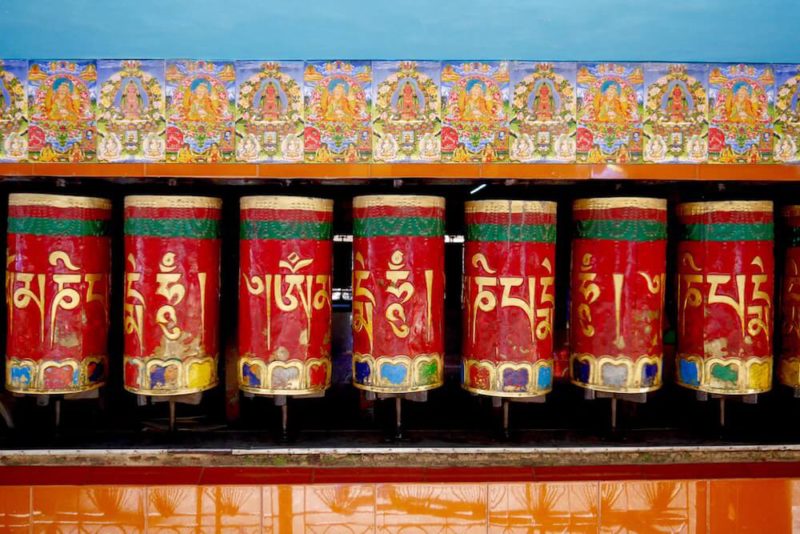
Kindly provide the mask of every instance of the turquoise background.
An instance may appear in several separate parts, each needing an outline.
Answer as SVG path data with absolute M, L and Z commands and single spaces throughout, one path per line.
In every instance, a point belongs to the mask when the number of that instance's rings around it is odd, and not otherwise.
M 792 0 L 463 0 L 376 0 L 371 2 L 351 0 L 0 0 L 0 57 L 52 59 L 115 58 L 280 59 L 494 59 L 792 62 L 800 64 L 800 4 Z

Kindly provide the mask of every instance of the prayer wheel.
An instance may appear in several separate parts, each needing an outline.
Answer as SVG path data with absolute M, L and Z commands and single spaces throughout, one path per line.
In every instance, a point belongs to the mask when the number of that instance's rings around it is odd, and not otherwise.
M 464 261 L 464 286 L 463 387 L 470 392 L 499 397 L 540 397 L 551 390 L 553 374 L 553 319 L 555 300 L 555 267 L 556 203 L 549 202 L 498 200 L 466 202 L 465 210 L 467 234 Z
M 678 383 L 685 387 L 708 393 L 728 395 L 758 394 L 770 390 L 772 370 L 772 310 L 774 275 L 773 240 L 773 204 L 768 201 L 721 201 L 686 203 L 678 206 L 678 217 L 681 228 L 681 239 L 678 246 L 678 282 L 677 286 L 678 324 L 678 340 L 676 370 Z
M 356 197 L 353 202 L 353 252 L 354 256 L 353 289 L 353 380 L 355 387 L 376 393 L 399 394 L 425 391 L 441 386 L 443 381 L 444 353 L 443 328 L 444 300 L 444 229 L 445 201 L 442 197 L 388 195 Z
M 589 390 L 617 394 L 642 394 L 661 388 L 662 381 L 663 345 L 662 339 L 666 260 L 666 237 L 667 204 L 665 200 L 652 198 L 595 198 L 574 201 L 573 210 L 575 229 L 572 251 L 570 331 L 570 369 L 572 382 Z
M 323 392 L 330 385 L 331 369 L 331 298 L 333 201 L 315 198 L 275 196 L 242 197 L 240 208 L 239 350 L 239 386 L 243 391 L 264 395 L 303 395 Z
M 221 199 L 190 196 L 128 196 L 125 201 L 124 383 L 127 390 L 136 394 L 154 396 L 171 396 L 198 393 L 213 387 L 217 382 L 219 304 Z
M 800 205 L 786 206 L 783 211 L 786 234 L 786 243 L 782 296 L 782 349 L 779 367 L 779 383 L 800 390 Z
M 108 231 L 112 204 L 106 199 L 74 196 L 38 194 L 10 194 L 9 199 L 6 284 L 7 320 L 6 353 L 6 388 L 14 393 L 35 394 L 73 394 L 93 390 L 105 384 L 108 368 L 107 341 L 109 322 L 110 241 Z

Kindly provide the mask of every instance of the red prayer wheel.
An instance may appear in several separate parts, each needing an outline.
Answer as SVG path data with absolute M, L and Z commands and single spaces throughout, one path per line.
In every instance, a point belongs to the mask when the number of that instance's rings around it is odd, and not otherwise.
M 182 395 L 201 392 L 215 386 L 217 381 L 219 302 L 221 200 L 216 198 L 185 196 L 130 196 L 125 198 L 125 229 L 124 358 L 125 389 L 137 394 L 156 396 Z
M 473 393 L 502 397 L 534 397 L 544 395 L 552 389 L 553 367 L 553 330 L 555 266 L 556 206 L 555 202 L 489 200 L 465 203 L 467 238 L 465 246 L 463 367 L 463 387 Z
M 444 229 L 445 201 L 442 197 L 389 195 L 356 197 L 353 202 L 354 215 L 353 242 L 354 265 L 353 280 L 353 383 L 357 388 L 380 393 L 408 393 L 428 390 L 441 386 L 443 379 L 444 355 L 443 326 L 444 302 Z
M 333 216 L 333 201 L 315 198 L 276 196 L 258 196 L 241 198 L 240 225 L 239 336 L 239 384 L 242 391 L 270 395 L 304 395 L 325 391 L 330 384 L 331 368 L 331 298 L 332 252 L 331 232 Z
M 621 394 L 644 393 L 658 389 L 662 383 L 663 344 L 662 340 L 666 258 L 666 232 L 667 200 L 650 198 L 597 198 L 574 201 L 573 210 L 575 233 L 572 252 L 570 332 L 570 369 L 572 382 L 582 387 L 597 391 Z
M 783 213 L 786 226 L 786 246 L 782 295 L 782 350 L 779 368 L 779 379 L 782 384 L 796 389 L 800 387 L 800 205 L 784 207 Z
M 108 356 L 110 245 L 108 226 L 111 216 L 111 202 L 105 199 L 73 196 L 34 194 L 10 194 L 9 200 L 6 287 L 7 317 L 6 360 L 6 386 L 9 391 L 27 394 L 73 394 L 95 389 L 103 385 L 107 376 Z
M 687 203 L 678 206 L 678 216 L 682 233 L 678 248 L 678 282 L 677 286 L 678 324 L 678 340 L 676 370 L 678 383 L 685 387 L 709 393 L 738 395 L 763 393 L 770 390 L 772 378 L 772 310 L 774 275 L 773 240 L 773 204 L 768 201 L 723 201 Z

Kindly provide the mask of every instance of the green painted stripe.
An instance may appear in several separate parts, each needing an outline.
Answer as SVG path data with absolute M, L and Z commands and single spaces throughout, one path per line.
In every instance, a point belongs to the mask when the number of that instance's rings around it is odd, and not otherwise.
M 772 240 L 774 236 L 774 227 L 773 223 L 716 223 L 714 224 L 693 224 L 683 225 L 682 232 L 682 239 L 692 241 L 757 241 Z
M 8 219 L 8 232 L 15 234 L 27 234 L 51 236 L 67 235 L 72 236 L 85 236 L 100 237 L 108 234 L 108 221 L 98 220 L 64 219 L 27 217 L 13 217 Z
M 167 218 L 161 219 L 139 218 L 125 218 L 124 231 L 126 235 L 152 237 L 175 238 L 215 239 L 220 237 L 220 224 L 218 220 L 212 219 L 189 219 Z
M 635 241 L 647 241 L 662 240 L 667 238 L 667 228 L 665 223 L 649 220 L 616 220 L 585 220 L 576 222 L 576 234 L 577 238 Z
M 354 218 L 353 232 L 355 237 L 405 236 L 418 237 L 438 237 L 444 235 L 444 222 L 441 218 L 427 217 L 373 217 L 369 218 Z
M 481 224 L 469 224 L 467 228 L 467 239 L 477 241 L 516 242 L 533 242 L 554 243 L 556 240 L 556 225 L 548 224 L 514 225 L 495 224 L 483 223 Z
M 331 238 L 332 230 L 332 224 L 328 222 L 309 222 L 305 221 L 301 222 L 281 221 L 251 221 L 247 220 L 241 222 L 240 229 L 240 239 L 302 239 L 327 240 Z

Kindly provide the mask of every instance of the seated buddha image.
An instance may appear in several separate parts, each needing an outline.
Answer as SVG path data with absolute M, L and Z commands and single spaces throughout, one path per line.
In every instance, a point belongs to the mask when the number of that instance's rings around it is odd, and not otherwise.
M 530 108 L 534 116 L 536 121 L 551 121 L 556 112 L 556 104 L 553 92 L 548 83 L 542 82 L 534 92 Z
M 119 109 L 123 116 L 124 120 L 134 121 L 142 119 L 142 114 L 144 110 L 144 100 L 135 81 L 129 79 L 123 85 L 118 98 L 118 103 Z
M 217 96 L 212 89 L 211 83 L 208 80 L 200 78 L 193 81 L 185 91 L 182 104 L 182 115 L 187 121 L 206 122 L 213 122 L 218 121 L 221 117 L 221 105 Z
M 284 108 L 279 89 L 274 81 L 268 81 L 264 87 L 258 103 L 258 109 L 261 116 L 264 120 L 270 121 L 274 121 L 280 118 Z
M 737 82 L 733 87 L 725 99 L 724 117 L 728 122 L 752 124 L 758 121 L 762 115 L 762 105 L 749 83 L 745 82 Z
M 358 120 L 359 106 L 356 96 L 347 83 L 347 82 L 341 79 L 334 79 L 322 93 L 320 103 L 321 113 L 325 121 L 353 122 Z
M 82 106 L 80 96 L 75 89 L 73 82 L 67 78 L 58 78 L 48 90 L 45 98 L 44 109 L 46 118 L 52 120 L 73 122 L 80 120 Z
M 496 111 L 495 104 L 491 98 L 487 96 L 487 90 L 484 82 L 478 79 L 474 79 L 467 82 L 465 89 L 458 96 L 458 108 L 460 112 L 460 119 L 465 121 L 488 122 L 492 121 L 495 117 Z
M 601 86 L 601 90 L 594 96 L 594 108 L 597 122 L 622 124 L 634 120 L 633 111 L 623 97 L 619 83 L 615 81 L 606 81 Z
M 663 107 L 671 122 L 684 122 L 688 114 L 691 110 L 689 100 L 683 88 L 679 83 L 675 83 L 670 91 L 667 95 Z
M 420 114 L 420 100 L 414 87 L 411 81 L 407 80 L 402 84 L 396 95 L 396 99 L 393 108 L 396 115 L 403 121 L 412 121 L 418 119 Z

